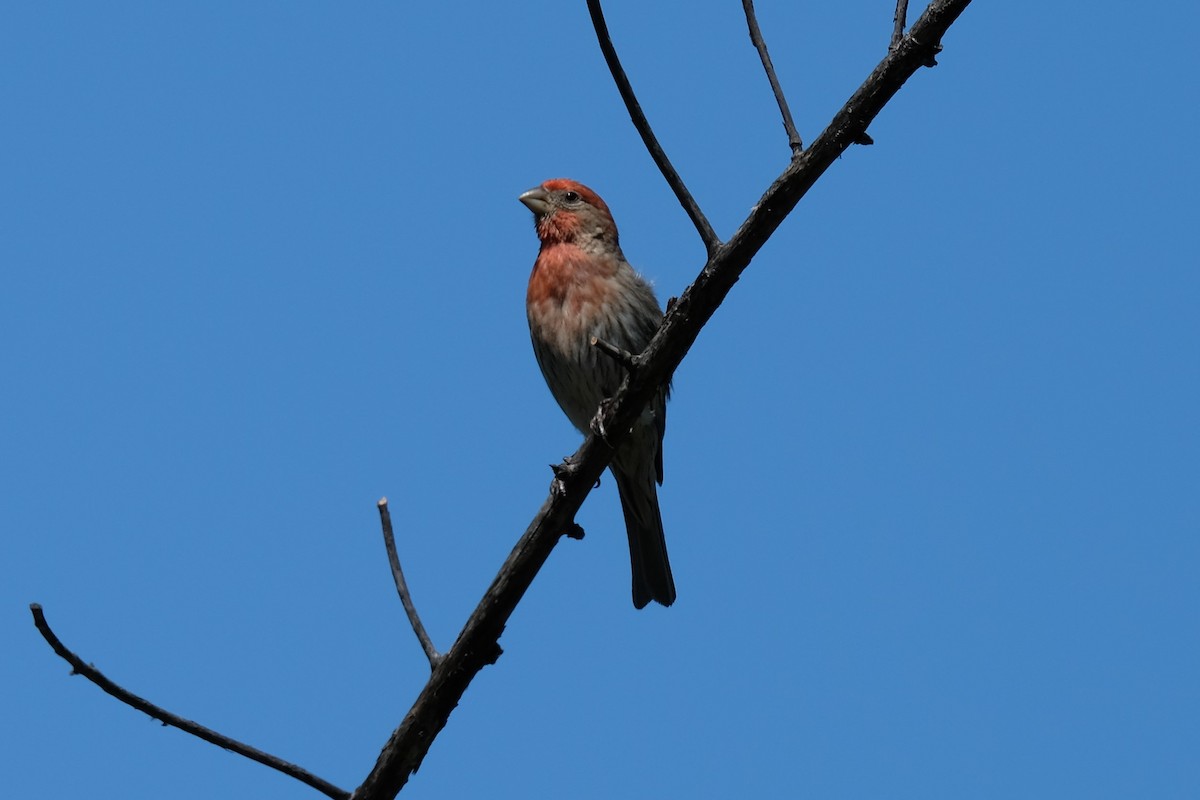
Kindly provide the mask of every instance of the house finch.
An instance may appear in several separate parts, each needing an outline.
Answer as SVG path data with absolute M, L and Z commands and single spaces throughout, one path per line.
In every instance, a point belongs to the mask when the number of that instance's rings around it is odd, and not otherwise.
M 643 352 L 663 317 L 651 286 L 626 261 L 618 243 L 618 232 L 607 205 L 594 191 L 572 180 L 554 178 L 522 194 L 518 199 L 533 212 L 540 248 L 527 288 L 527 313 L 535 356 L 550 390 L 570 421 L 584 434 L 602 401 L 613 396 L 624 378 L 624 367 L 589 344 L 593 335 L 633 354 Z M 662 481 L 662 444 L 668 388 L 663 386 L 615 451 L 610 467 L 618 489 L 627 530 L 631 557 L 633 602 L 639 610 L 652 599 L 667 607 L 673 603 L 676 593 L 668 559 L 656 489 Z

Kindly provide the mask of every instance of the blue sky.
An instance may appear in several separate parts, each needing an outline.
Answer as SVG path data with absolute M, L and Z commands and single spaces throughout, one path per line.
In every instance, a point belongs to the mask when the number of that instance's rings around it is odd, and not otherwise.
M 661 501 L 680 601 L 635 613 L 616 491 L 607 479 L 579 514 L 588 538 L 558 546 L 503 636 L 504 657 L 475 681 L 405 794 L 409 797 L 1195 797 L 1200 790 L 1200 303 L 1195 10 L 1180 3 L 1145 16 L 1108 1 L 1087 8 L 978 2 L 951 28 L 938 69 L 920 71 L 870 128 L 876 146 L 852 149 L 829 171 L 755 260 L 675 376 Z M 572 176 L 600 191 L 614 211 L 626 253 L 666 297 L 680 292 L 702 267 L 703 249 L 630 125 L 598 52 L 583 3 L 206 3 L 21 4 L 8 9 L 0 32 L 2 341 L 0 540 L 4 771 L 11 796 L 317 798 L 307 787 L 149 720 L 67 673 L 30 625 L 27 604 L 37 600 L 64 641 L 118 682 L 173 710 L 354 788 L 425 681 L 428 668 L 393 595 L 374 504 L 389 496 L 410 584 L 435 642 L 446 648 L 547 493 L 549 468 L 580 441 L 546 391 L 529 347 L 522 294 L 537 242 L 517 194 L 547 177 Z M 729 236 L 790 152 L 736 2 L 716 3 L 611 4 L 609 25 L 651 123 L 720 235 Z M 891 3 L 760 3 L 759 16 L 804 139 L 810 142 L 885 53 Z

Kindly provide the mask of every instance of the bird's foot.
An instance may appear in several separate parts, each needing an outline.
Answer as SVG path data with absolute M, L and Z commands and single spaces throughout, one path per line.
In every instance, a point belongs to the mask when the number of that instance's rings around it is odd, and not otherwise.
M 564 494 L 566 490 L 565 484 L 567 480 L 574 476 L 578 469 L 578 463 L 572 454 L 564 458 L 561 463 L 549 465 L 554 475 L 551 487 L 552 492 L 558 495 Z
M 598 436 L 607 444 L 611 445 L 608 440 L 607 430 L 604 423 L 604 419 L 612 403 L 612 398 L 605 398 L 601 402 L 596 413 L 592 419 L 590 424 L 590 428 L 593 433 Z
M 560 495 L 565 493 L 566 489 L 565 482 L 576 474 L 579 467 L 579 463 L 573 454 L 565 457 L 561 463 L 549 465 L 555 476 L 551 488 L 553 492 Z M 602 479 L 598 476 L 595 482 L 593 488 L 600 488 Z

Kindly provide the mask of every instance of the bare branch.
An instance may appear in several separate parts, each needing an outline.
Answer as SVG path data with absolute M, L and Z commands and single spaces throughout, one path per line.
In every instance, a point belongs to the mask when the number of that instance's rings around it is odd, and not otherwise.
M 638 359 L 639 370 L 629 373 L 603 413 L 608 439 L 592 434 L 568 460 L 572 467 L 557 474 L 552 491 L 524 533 L 457 638 L 382 751 L 373 770 L 353 794 L 352 800 L 393 799 L 418 767 L 476 673 L 499 656 L 498 641 L 511 614 L 563 534 L 574 529 L 574 517 L 612 457 L 614 449 L 659 388 L 667 382 L 699 334 L 758 250 L 828 167 L 865 132 L 869 124 L 906 81 L 938 52 L 942 36 L 971 0 L 934 0 L 899 46 L 879 64 L 813 144 L 789 165 L 769 188 L 728 243 L 715 247 L 695 282 L 671 305 L 653 340 Z M 603 47 L 608 38 L 601 19 L 597 29 Z M 588 0 L 595 21 L 599 4 Z
M 907 14 L 908 0 L 897 0 L 894 18 L 894 28 L 889 50 L 895 50 L 898 46 L 903 37 L 907 18 Z
M 610 37 L 599 0 L 587 0 L 587 4 L 601 50 L 633 123 L 645 146 L 698 232 L 710 257 L 722 243 L 661 147 L 644 114 L 622 67 Z
M 122 688 L 67 648 L 58 638 L 47 623 L 41 605 L 33 602 L 30 607 L 36 627 L 55 653 L 72 665 L 72 674 L 81 675 L 107 693 L 122 702 L 160 721 L 164 725 L 174 727 L 230 751 L 281 772 L 313 788 L 334 800 L 344 800 L 350 797 L 349 793 L 293 764 L 171 713 Z
M 780 109 L 785 130 L 794 156 L 798 156 L 803 149 L 802 141 L 794 123 L 784 94 L 777 77 L 757 20 L 752 0 L 743 0 L 742 4 L 745 13 L 750 38 L 758 53 Z
M 443 656 L 438 653 L 418 615 L 405 579 L 397 553 L 387 499 L 383 498 L 377 503 L 380 516 L 384 541 L 395 585 L 407 616 L 415 634 L 430 663 L 431 670 L 435 669 Z

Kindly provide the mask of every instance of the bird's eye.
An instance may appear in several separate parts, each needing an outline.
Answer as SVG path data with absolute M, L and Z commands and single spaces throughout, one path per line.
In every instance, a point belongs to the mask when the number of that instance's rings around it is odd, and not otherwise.
M 579 202 L 581 198 L 579 194 L 573 191 L 566 191 L 563 196 L 564 201 L 568 204 L 575 204 Z

